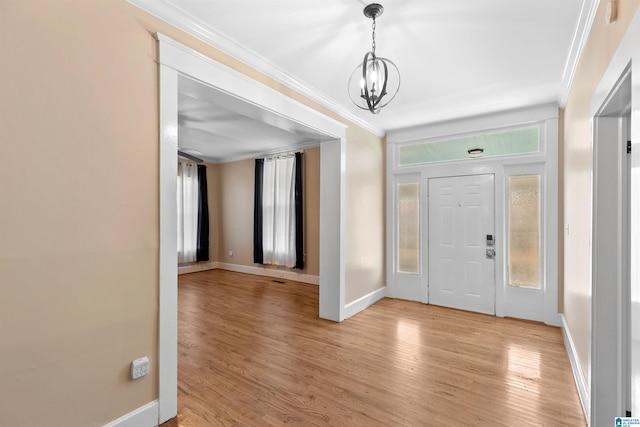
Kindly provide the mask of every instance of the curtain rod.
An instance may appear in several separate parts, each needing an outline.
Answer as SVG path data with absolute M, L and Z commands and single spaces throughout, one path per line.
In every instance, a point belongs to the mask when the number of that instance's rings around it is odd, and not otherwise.
M 260 157 L 257 158 L 261 159 L 268 159 L 284 157 L 291 156 L 295 155 L 297 153 L 304 154 L 304 150 L 303 149 L 301 150 L 289 151 L 279 152 L 271 154 L 264 155 Z
M 190 154 L 183 151 L 178 150 L 178 155 L 181 157 L 188 159 L 197 163 L 203 163 L 203 161 L 202 159 Z

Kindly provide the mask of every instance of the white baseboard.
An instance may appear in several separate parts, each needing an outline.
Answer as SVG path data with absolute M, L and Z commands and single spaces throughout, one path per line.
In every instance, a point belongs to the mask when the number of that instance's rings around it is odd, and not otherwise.
M 345 306 L 345 319 L 351 317 L 382 299 L 386 296 L 386 287 L 383 287 L 366 295 L 346 305 Z
M 210 270 L 218 268 L 217 262 L 201 262 L 200 263 L 183 266 L 178 266 L 178 275 L 198 272 Z
M 562 317 L 561 319 L 561 314 L 557 313 L 552 313 L 554 314 L 545 314 L 545 318 L 544 323 L 550 326 L 561 327 L 563 326 Z
M 107 424 L 103 427 L 158 427 L 159 408 L 158 399 L 151 402 Z
M 588 426 L 590 424 L 590 395 L 589 386 L 583 374 L 576 350 L 569 330 L 564 315 L 560 314 L 562 325 L 563 336 L 565 345 L 571 365 L 573 373 L 583 410 Z
M 310 284 L 319 285 L 319 276 L 317 276 L 290 271 L 249 266 L 217 262 L 205 262 L 201 263 L 178 267 L 178 275 L 198 272 L 216 269 L 220 269 L 237 272 L 277 278 L 301 282 Z
M 238 265 L 226 263 L 217 263 L 217 268 L 237 272 L 258 275 L 262 276 L 278 278 L 312 284 L 319 285 L 319 276 L 305 274 L 292 271 L 264 268 L 252 266 Z

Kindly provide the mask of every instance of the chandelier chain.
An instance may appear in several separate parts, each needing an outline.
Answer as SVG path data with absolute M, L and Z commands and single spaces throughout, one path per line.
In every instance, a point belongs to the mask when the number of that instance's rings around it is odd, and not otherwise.
M 372 28 L 372 51 L 375 57 L 376 43 L 375 37 L 376 39 L 376 32 L 375 34 L 376 28 L 376 23 L 375 14 L 372 19 L 373 19 Z

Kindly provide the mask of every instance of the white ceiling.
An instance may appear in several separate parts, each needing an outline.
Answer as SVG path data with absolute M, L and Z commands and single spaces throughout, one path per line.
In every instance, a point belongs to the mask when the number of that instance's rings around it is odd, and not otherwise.
M 266 154 L 319 145 L 322 135 L 298 123 L 284 120 L 276 115 L 239 100 L 185 76 L 180 76 L 178 80 L 178 141 L 179 149 L 211 163 L 218 163 L 251 158 Z
M 428 123 L 527 106 L 561 101 L 566 91 L 584 32 L 597 0 L 380 0 L 386 10 L 377 21 L 377 54 L 393 60 L 400 70 L 402 82 L 397 98 L 377 115 L 356 108 L 349 99 L 346 88 L 350 74 L 371 46 L 371 21 L 361 13 L 368 1 L 354 0 L 268 0 L 205 1 L 201 0 L 129 0 L 147 11 L 233 55 L 368 128 L 381 132 Z M 210 111 L 194 97 L 180 96 L 185 135 L 196 135 L 202 132 L 233 126 L 232 118 L 212 105 Z M 205 124 L 205 118 L 217 124 Z

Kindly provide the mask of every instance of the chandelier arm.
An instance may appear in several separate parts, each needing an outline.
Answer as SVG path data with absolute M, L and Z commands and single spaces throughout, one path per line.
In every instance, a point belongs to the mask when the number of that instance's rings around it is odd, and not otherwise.
M 388 80 L 388 68 L 386 62 L 386 60 L 381 60 L 382 63 L 384 67 L 384 75 L 383 86 L 381 90 L 379 95 L 380 99 L 385 95 L 387 94 L 386 91 Z
M 362 66 L 362 70 L 364 85 L 364 98 L 370 111 L 375 114 L 374 110 L 375 106 L 375 98 L 372 103 L 372 100 L 369 92 L 369 88 L 367 84 L 367 66 L 369 55 L 373 58 L 370 60 L 375 60 L 375 54 L 371 52 L 367 52 L 364 57 Z
M 382 57 L 378 57 L 379 60 L 384 60 L 386 64 L 387 63 L 389 64 L 389 68 L 393 67 L 396 71 L 398 81 L 397 83 L 397 87 L 392 95 L 388 96 L 385 97 L 385 102 L 378 108 L 380 109 L 384 107 L 390 103 L 396 96 L 399 91 L 399 89 L 401 85 L 401 79 L 398 68 L 397 67 L 393 61 L 392 61 L 387 58 Z

